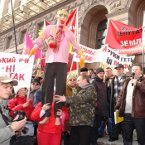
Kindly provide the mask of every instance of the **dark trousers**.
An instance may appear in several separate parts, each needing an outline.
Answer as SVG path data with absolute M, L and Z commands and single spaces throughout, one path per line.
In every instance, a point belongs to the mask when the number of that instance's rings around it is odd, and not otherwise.
M 103 116 L 96 114 L 94 120 L 94 126 L 92 127 L 91 136 L 91 143 L 94 144 L 96 143 L 98 138 L 99 138 L 99 134 L 98 130 L 101 124 L 102 119 L 103 121 Z
M 69 145 L 70 139 L 70 134 L 67 132 L 63 132 L 62 137 L 61 145 Z
M 139 145 L 145 145 L 145 118 L 135 118 L 131 117 L 131 114 L 125 114 L 124 118 L 124 122 L 122 123 L 123 139 L 124 145 L 132 145 L 133 137 L 133 130 L 136 129 L 137 137 L 137 138 Z
M 112 135 L 109 137 L 113 139 L 118 139 L 120 131 L 122 132 L 122 123 L 115 124 L 114 119 L 112 122 Z
M 112 136 L 112 130 L 113 122 L 112 118 L 103 118 L 105 119 L 101 121 L 101 124 L 98 129 L 98 133 L 100 137 L 103 137 L 105 128 L 107 124 L 107 129 L 110 139 Z
M 90 145 L 90 139 L 91 131 L 91 127 L 86 125 L 82 125 L 84 126 L 75 126 L 71 127 L 70 136 L 70 141 L 69 145 Z
M 67 64 L 65 63 L 56 62 L 52 63 L 48 63 L 46 64 L 45 73 L 44 81 L 42 87 L 42 104 L 49 103 L 51 104 L 53 100 L 53 95 L 60 95 L 64 95 L 66 87 L 66 83 L 67 69 Z M 61 109 L 62 105 L 62 103 L 55 103 L 55 115 L 58 109 Z M 51 116 L 50 115 L 50 111 L 47 111 L 46 114 L 47 117 Z M 55 91 L 55 94 L 54 93 L 54 84 L 56 89 Z

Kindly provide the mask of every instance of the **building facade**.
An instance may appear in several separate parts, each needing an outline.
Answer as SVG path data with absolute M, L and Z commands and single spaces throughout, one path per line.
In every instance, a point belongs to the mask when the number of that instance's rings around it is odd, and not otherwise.
M 104 44 L 107 28 L 107 23 L 109 19 L 113 19 L 136 27 L 141 27 L 143 20 L 143 13 L 145 10 L 145 0 L 0 0 L 0 51 L 7 52 L 15 52 L 15 46 L 17 43 L 18 49 L 18 53 L 21 53 L 24 45 L 24 37 L 26 32 L 28 31 L 33 39 L 38 38 L 38 31 L 42 28 L 44 19 L 46 19 L 52 24 L 56 23 L 55 15 L 57 10 L 61 8 L 65 8 L 71 12 L 74 8 L 78 7 L 78 26 L 79 42 L 84 45 L 94 49 L 98 49 Z M 135 61 L 143 63 L 141 55 L 136 55 Z M 16 34 L 16 44 L 15 41 L 12 16 L 14 17 L 14 21 Z M 91 67 L 95 67 L 96 64 L 91 64 Z M 11 10 L 13 6 L 13 15 L 12 15 Z M 13 5 L 10 5 L 12 1 Z

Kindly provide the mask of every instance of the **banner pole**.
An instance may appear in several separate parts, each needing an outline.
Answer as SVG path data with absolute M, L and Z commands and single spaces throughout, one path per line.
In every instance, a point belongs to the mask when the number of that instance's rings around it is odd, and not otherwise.
M 75 30 L 76 34 L 75 33 L 76 37 L 76 41 L 79 42 L 79 35 L 78 31 L 79 29 L 78 16 L 78 7 L 77 5 L 76 16 L 76 32 Z M 75 63 L 77 64 L 77 70 L 79 76 L 80 73 L 80 69 L 79 62 Z
M 145 10 L 143 14 L 143 18 L 142 31 L 142 65 L 143 69 L 145 64 L 144 63 L 145 58 L 144 60 L 144 55 L 145 41 Z
M 144 44 L 142 47 L 142 66 L 144 69 L 144 59 L 145 61 L 144 56 Z
M 15 42 L 16 54 L 18 54 L 17 44 L 16 35 L 15 23 L 14 12 L 13 5 L 13 1 L 11 0 L 11 6 L 12 18 L 13 24 L 14 38 Z

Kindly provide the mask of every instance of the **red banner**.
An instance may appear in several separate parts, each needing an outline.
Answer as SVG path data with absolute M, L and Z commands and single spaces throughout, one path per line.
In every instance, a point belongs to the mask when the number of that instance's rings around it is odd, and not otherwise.
M 142 41 L 142 30 L 140 27 L 139 29 L 128 25 L 124 24 L 123 23 L 112 20 L 110 20 L 108 26 L 108 30 L 106 38 L 106 45 L 107 43 L 109 47 L 118 51 L 119 53 L 124 54 L 138 54 L 142 52 L 142 45 L 141 47 Z
M 74 9 L 70 14 L 66 23 L 66 25 L 70 31 L 71 30 L 75 35 L 76 31 L 76 15 L 77 9 Z M 76 62 L 73 61 L 73 58 L 74 54 L 70 53 L 69 54 L 68 68 L 68 72 L 71 71 L 73 71 L 77 69 L 77 65 Z

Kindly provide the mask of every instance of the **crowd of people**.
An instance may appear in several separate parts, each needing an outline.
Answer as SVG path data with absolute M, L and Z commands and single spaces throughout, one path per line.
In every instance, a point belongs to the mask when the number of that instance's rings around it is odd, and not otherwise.
M 47 43 L 46 62 L 45 72 L 43 77 L 34 77 L 31 82 L 30 93 L 28 93 L 29 88 L 23 87 L 20 88 L 14 93 L 14 86 L 19 85 L 17 81 L 10 78 L 4 75 L 0 77 L 0 144 L 3 145 L 60 145 L 98 145 L 97 141 L 99 137 L 103 137 L 106 126 L 107 128 L 108 140 L 111 142 L 117 140 L 120 133 L 123 135 L 123 145 L 132 145 L 133 137 L 133 130 L 136 129 L 137 138 L 139 145 L 145 145 L 145 106 L 144 108 L 145 100 L 145 79 L 143 75 L 142 67 L 138 64 L 132 64 L 132 76 L 125 75 L 123 64 L 119 64 L 114 68 L 109 67 L 103 68 L 99 67 L 95 69 L 81 68 L 78 76 L 67 72 L 67 66 L 69 54 L 69 47 L 71 43 L 73 45 L 73 49 L 80 57 L 81 51 L 79 45 L 76 43 L 74 35 L 71 31 L 67 29 L 66 24 L 68 17 L 68 12 L 64 8 L 58 11 L 56 16 L 57 20 L 57 24 L 48 26 L 44 29 L 43 36 L 38 37 L 34 43 L 34 47 L 31 52 L 35 52 L 38 49 L 44 49 L 44 43 Z M 124 117 L 124 121 L 119 124 L 115 124 L 114 119 L 114 113 L 115 109 L 119 109 L 119 115 Z
M 108 140 L 111 142 L 119 139 L 119 134 L 122 134 L 124 145 L 131 145 L 133 141 L 133 131 L 136 130 L 137 140 L 140 145 L 145 145 L 145 110 L 144 106 L 145 102 L 144 95 L 145 97 L 145 80 L 143 74 L 142 67 L 138 64 L 134 64 L 132 67 L 132 74 L 130 77 L 124 73 L 124 66 L 120 64 L 113 69 L 107 66 L 105 69 L 98 67 L 96 70 L 84 68 L 80 69 L 80 72 L 79 76 L 70 73 L 67 75 L 66 88 L 65 94 L 63 96 L 57 95 L 54 86 L 54 92 L 52 104 L 48 103 L 42 104 L 41 87 L 43 83 L 43 77 L 38 77 L 32 78 L 30 92 L 28 97 L 28 88 L 20 88 L 13 95 L 13 88 L 17 85 L 17 81 L 11 79 L 5 75 L 0 77 L 0 145 L 8 145 L 13 135 L 20 136 L 31 136 L 34 140 L 33 144 L 44 145 L 97 145 L 98 138 L 103 137 L 106 133 L 108 136 Z M 124 117 L 124 121 L 118 124 L 115 124 L 114 117 L 114 112 L 117 108 L 119 111 L 119 115 Z M 60 125 L 56 124 L 55 104 L 62 102 L 63 104 L 61 109 L 57 110 L 56 114 L 60 117 Z M 40 123 L 45 117 L 46 110 L 50 110 L 50 116 L 44 124 Z M 16 112 L 24 112 L 24 118 L 19 118 L 20 114 Z

